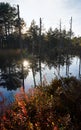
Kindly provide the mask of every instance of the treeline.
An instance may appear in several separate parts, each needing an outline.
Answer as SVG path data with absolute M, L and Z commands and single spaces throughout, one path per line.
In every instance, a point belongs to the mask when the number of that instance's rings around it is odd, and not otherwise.
M 1 1 L 0 6 L 0 48 L 3 49 L 14 49 L 19 48 L 23 49 L 23 48 L 27 49 L 28 52 L 33 54 L 35 55 L 40 53 L 40 54 L 44 55 L 45 53 L 46 52 L 50 54 L 54 52 L 55 53 L 57 53 L 57 51 L 62 51 L 62 53 L 72 50 L 77 50 L 74 48 L 80 49 L 81 40 L 80 36 L 79 38 L 75 37 L 71 38 L 71 34 L 72 35 L 74 34 L 70 31 L 72 30 L 67 31 L 64 29 L 63 31 L 60 27 L 59 29 L 55 28 L 54 31 L 51 27 L 47 32 L 44 31 L 43 33 L 42 23 L 42 19 L 41 22 L 41 27 L 37 25 L 35 21 L 34 20 L 32 21 L 30 26 L 24 34 L 24 27 L 26 31 L 26 25 L 24 21 L 19 15 L 19 7 L 13 7 L 8 3 L 2 3 Z M 20 45 L 21 44 L 23 45 Z

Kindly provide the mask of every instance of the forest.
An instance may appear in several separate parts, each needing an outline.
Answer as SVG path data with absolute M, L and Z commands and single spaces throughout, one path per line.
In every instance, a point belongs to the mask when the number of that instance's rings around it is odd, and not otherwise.
M 49 31 L 43 31 L 45 30 L 42 24 L 42 20 L 40 17 L 39 21 L 40 25 L 37 25 L 35 21 L 36 20 L 32 20 L 32 21 L 29 28 L 26 27 L 26 23 L 25 22 L 23 18 L 20 18 L 19 6 L 15 7 L 13 7 L 8 3 L 0 3 L 0 48 L 3 49 L 16 49 L 20 48 L 28 50 L 27 51 L 27 53 L 32 53 L 36 55 L 36 53 L 38 54 L 41 49 L 41 54 L 44 55 L 43 53 L 45 52 L 51 54 L 53 51 L 55 54 L 55 51 L 65 51 L 69 49 L 67 48 L 71 48 L 72 52 L 77 53 L 77 48 L 79 51 L 81 42 L 81 37 L 76 37 L 72 31 L 70 27 L 68 30 L 68 31 L 64 29 L 63 31 L 61 28 L 61 20 L 59 24 L 59 30 L 58 28 L 52 29 L 51 27 L 47 30 Z M 27 28 L 27 31 L 26 29 L 24 28 Z M 25 32 L 24 30 L 25 29 Z

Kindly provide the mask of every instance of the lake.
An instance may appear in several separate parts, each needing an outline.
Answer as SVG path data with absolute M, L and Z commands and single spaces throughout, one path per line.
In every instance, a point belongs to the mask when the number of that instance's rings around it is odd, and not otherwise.
M 75 56 L 69 59 L 70 60 L 70 64 L 68 66 L 65 62 L 64 65 L 57 65 L 56 67 L 54 66 L 48 66 L 48 64 L 43 63 L 41 64 L 42 68 L 42 80 L 46 80 L 48 83 L 52 82 L 50 81 L 56 77 L 60 78 L 61 77 L 74 76 L 79 79 L 81 75 L 80 74 L 81 70 L 80 66 L 81 68 L 80 63 L 81 62 L 79 58 L 80 57 Z M 24 83 L 25 81 L 25 89 L 27 90 L 29 88 L 34 86 L 33 77 L 31 68 L 29 74 L 27 77 L 26 76 Z M 40 84 L 40 74 L 38 71 L 35 76 L 36 82 L 38 84 Z
M 5 63 L 5 61 L 0 64 L 0 102 L 2 102 L 4 96 L 5 101 L 5 105 L 6 105 L 14 101 L 14 95 L 20 91 L 20 89 L 23 85 L 24 83 L 24 88 L 25 92 L 30 88 L 35 86 L 41 83 L 42 80 L 42 84 L 48 84 L 56 77 L 58 78 L 63 77 L 74 76 L 79 79 L 81 78 L 81 59 L 77 56 L 65 56 L 67 57 L 63 57 L 62 56 L 61 61 L 59 57 L 55 60 L 41 60 L 41 63 L 37 58 L 33 59 L 33 61 L 25 58 L 26 59 L 20 60 L 13 60 L 13 59 L 8 62 L 7 60 Z

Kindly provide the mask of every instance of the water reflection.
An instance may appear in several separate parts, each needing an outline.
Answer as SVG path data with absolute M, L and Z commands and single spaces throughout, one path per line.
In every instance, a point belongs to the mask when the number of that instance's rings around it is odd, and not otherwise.
M 22 60 L 20 59 L 8 59 L 1 62 L 0 67 L 0 86 L 2 86 L 8 90 L 16 90 L 22 86 L 26 88 L 26 89 L 32 86 L 37 86 L 39 83 L 42 87 L 43 80 L 44 82 L 44 77 L 46 77 L 46 79 L 49 83 L 54 77 L 58 77 L 59 78 L 63 76 L 68 76 L 68 77 L 73 75 L 74 76 L 78 78 L 81 78 L 81 58 L 73 56 L 67 55 L 66 56 L 62 55 L 54 58 L 49 58 L 51 57 L 46 58 L 42 58 L 40 59 L 39 57 L 31 56 L 30 57 L 26 59 L 26 58 Z M 78 63 L 77 61 L 78 58 Z
M 41 70 L 42 78 L 42 83 L 44 80 L 44 76 L 45 78 L 46 79 L 48 83 L 52 81 L 51 80 L 55 78 L 56 77 L 61 78 L 59 77 L 65 76 L 63 77 L 67 76 L 65 77 L 69 76 L 67 77 L 72 76 L 74 76 L 78 78 L 80 78 L 79 75 L 79 68 L 80 68 L 79 66 L 80 62 L 79 57 L 72 56 L 68 56 L 68 59 L 67 57 L 63 57 L 63 58 L 62 62 L 58 60 L 54 61 L 51 61 L 51 59 L 49 63 L 49 60 L 42 60 L 41 63 L 41 68 L 40 70 L 39 62 L 37 59 L 37 63 L 32 64 L 30 67 L 30 71 L 29 74 L 25 80 L 25 85 L 26 89 L 32 86 L 32 85 L 34 86 L 38 84 L 41 84 L 40 77 L 40 72 Z M 77 63 L 77 59 L 78 57 L 78 61 Z M 37 67 L 36 65 L 37 64 Z
M 79 59 L 79 78 L 81 78 L 81 56 Z
M 61 56 L 53 57 L 49 58 L 51 57 L 42 58 L 35 56 L 30 56 L 27 58 L 23 59 L 23 60 L 18 58 L 6 59 L 2 59 L 0 63 L 0 92 L 4 93 L 4 94 L 7 98 L 12 97 L 11 100 L 13 101 L 14 98 L 13 97 L 16 92 L 20 91 L 20 88 L 23 87 L 24 91 L 26 91 L 31 87 L 36 87 L 39 83 L 41 86 L 50 82 L 52 82 L 50 81 L 56 77 L 58 78 L 65 77 L 74 76 L 80 79 L 81 79 L 81 57 L 68 55 L 59 55 Z M 10 99 L 8 102 L 10 101 L 11 103 Z M 11 95 L 13 96 L 10 96 Z
M 7 60 L 3 60 L 5 61 L 0 63 L 2 63 L 0 67 L 0 86 L 4 86 L 3 87 L 8 89 L 6 90 L 16 90 L 17 88 L 22 86 L 22 78 L 24 81 L 24 77 L 25 79 L 28 73 L 28 71 L 26 71 L 26 65 L 27 65 L 26 61 L 24 62 L 22 63 L 24 63 L 22 67 L 21 60 L 19 60 L 19 61 L 15 59 L 11 60 L 5 59 Z
M 23 61 L 23 66 L 24 68 L 28 68 L 29 66 L 29 62 L 26 60 Z

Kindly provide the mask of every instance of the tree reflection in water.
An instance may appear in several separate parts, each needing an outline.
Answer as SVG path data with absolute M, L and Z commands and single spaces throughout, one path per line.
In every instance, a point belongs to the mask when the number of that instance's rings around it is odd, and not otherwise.
M 14 58 L 2 59 L 0 61 L 1 65 L 0 63 L 0 86 L 2 86 L 8 90 L 16 90 L 22 86 L 23 86 L 24 89 L 24 82 L 24 81 L 26 78 L 27 80 L 30 73 L 31 71 L 32 73 L 32 74 L 30 78 L 31 82 L 30 80 L 31 84 L 32 82 L 35 84 L 32 86 L 36 87 L 39 84 L 41 85 L 44 79 L 43 80 L 43 75 L 46 76 L 44 72 L 43 66 L 41 65 L 45 65 L 46 66 L 45 69 L 46 73 L 48 73 L 46 69 L 47 68 L 50 72 L 48 76 L 52 77 L 51 78 L 50 82 L 55 76 L 59 77 L 63 75 L 62 67 L 66 68 L 65 69 L 64 72 L 65 70 L 65 76 L 69 77 L 71 72 L 69 71 L 71 71 L 70 67 L 73 61 L 71 60 L 74 60 L 74 56 L 66 55 L 60 55 L 60 56 L 58 55 L 54 57 L 50 56 L 46 57 L 41 57 L 41 62 L 39 58 L 40 57 L 30 55 L 30 56 L 27 57 L 29 58 L 22 59 L 22 60 L 18 58 Z M 79 72 L 77 72 L 80 78 L 80 68 L 81 61 L 79 60 L 80 61 L 78 66 L 78 70 Z M 51 76 L 51 74 L 52 72 L 53 74 L 53 76 Z M 25 84 L 26 85 L 25 87 L 27 87 L 27 84 Z M 47 76 L 46 79 L 48 80 Z M 53 72 L 52 71 L 53 68 Z M 33 81 L 32 80 L 33 77 Z M 39 79 L 39 82 L 38 81 Z
M 74 76 L 78 75 L 79 77 L 77 78 L 81 78 L 81 59 L 79 57 L 76 57 L 68 55 L 62 55 L 54 57 L 41 57 L 41 62 L 39 58 L 39 57 L 30 55 L 28 58 L 24 59 L 23 57 L 22 61 L 20 58 L 16 58 L 0 59 L 0 92 L 3 92 L 3 95 L 9 100 L 6 100 L 6 103 L 4 102 L 6 105 L 8 102 L 8 104 L 14 101 L 14 94 L 20 91 L 21 86 L 22 87 L 24 91 L 28 90 L 27 88 L 31 87 L 33 83 L 34 88 L 35 87 L 40 84 L 40 87 L 42 82 L 42 87 L 44 82 L 48 83 L 57 76 L 57 78 L 58 78 L 62 77 L 60 76 L 69 77 L 71 72 L 73 76 Z M 77 66 L 76 64 L 77 58 L 78 58 Z M 0 96 L 1 100 L 2 100 L 2 95 L 1 98 Z M 27 80 L 30 80 L 30 83 L 29 81 Z M 4 88 L 4 93 L 3 91 Z M 14 92 L 12 91 L 15 90 Z M 65 76 L 64 74 L 65 72 Z M 29 77 L 30 75 L 30 79 Z M 29 84 L 27 83 L 29 82 Z
M 22 67 L 21 60 L 17 61 L 19 60 L 13 59 L 8 59 L 1 61 L 0 68 L 0 72 L 1 70 L 0 75 L 0 86 L 2 86 L 6 88 L 8 89 L 6 90 L 15 90 L 20 87 L 22 86 L 22 82 L 23 78 L 25 78 L 27 76 L 28 72 L 26 66 L 27 65 L 25 60 L 25 63 L 24 61 L 23 70 Z

